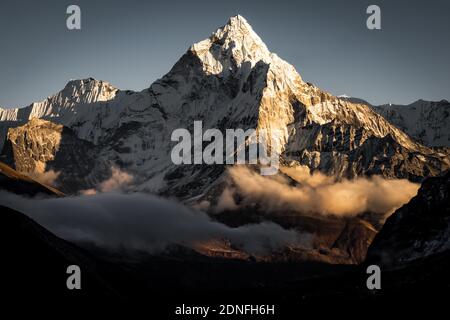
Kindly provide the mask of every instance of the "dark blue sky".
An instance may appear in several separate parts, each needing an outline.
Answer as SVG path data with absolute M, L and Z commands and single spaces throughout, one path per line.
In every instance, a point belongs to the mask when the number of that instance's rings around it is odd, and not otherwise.
M 238 14 L 243 15 L 271 50 L 295 66 L 304 79 L 334 94 L 345 94 L 363 98 L 374 104 L 388 103 L 409 103 L 420 98 L 428 100 L 450 99 L 450 40 L 450 0 L 409 1 L 396 0 L 380 1 L 271 0 L 247 1 L 240 0 L 204 1 L 133 1 L 96 1 L 66 0 L 42 1 L 2 0 L 0 6 L 0 106 L 8 107 L 25 105 L 44 98 L 60 90 L 69 79 L 91 77 L 108 81 L 122 89 L 142 90 L 166 73 L 191 44 L 206 38 L 217 28 L 226 23 L 229 17 Z M 78 4 L 82 11 L 82 31 L 70 31 L 66 29 L 66 7 L 71 4 Z M 371 4 L 378 4 L 382 11 L 382 31 L 371 31 L 366 28 L 366 7 Z

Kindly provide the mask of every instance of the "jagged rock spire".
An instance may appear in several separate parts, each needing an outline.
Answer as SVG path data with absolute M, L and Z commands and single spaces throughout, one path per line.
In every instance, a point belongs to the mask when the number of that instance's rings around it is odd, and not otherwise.
M 267 47 L 261 39 L 253 30 L 253 29 L 243 16 L 238 15 L 231 17 L 225 25 L 215 31 L 209 38 L 192 45 L 190 49 L 194 54 L 198 56 L 203 63 L 206 71 L 215 74 L 221 73 L 228 68 L 232 68 L 233 64 L 240 66 L 245 62 L 249 62 L 253 67 L 258 61 L 262 60 L 268 63 L 271 59 L 271 54 Z

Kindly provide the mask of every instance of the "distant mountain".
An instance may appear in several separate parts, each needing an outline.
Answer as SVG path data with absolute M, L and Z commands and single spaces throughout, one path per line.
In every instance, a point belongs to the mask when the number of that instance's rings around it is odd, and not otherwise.
M 445 252 L 450 255 L 450 172 L 447 173 L 439 177 L 427 178 L 423 183 L 417 195 L 410 202 L 399 209 L 388 218 L 382 229 L 376 236 L 368 251 L 368 262 L 380 264 L 393 267 L 411 263 L 415 260 L 421 259 Z
M 24 124 L 28 121 L 34 118 L 40 118 L 50 120 L 57 123 L 73 126 L 78 128 L 78 133 L 82 139 L 85 135 L 89 135 L 89 132 L 83 132 L 83 124 L 76 122 L 77 115 L 83 113 L 88 122 L 85 127 L 92 127 L 95 122 L 102 122 L 100 109 L 104 106 L 108 105 L 107 101 L 115 97 L 119 91 L 107 82 L 99 81 L 90 78 L 83 80 L 70 80 L 61 91 L 54 95 L 50 96 L 44 100 L 39 102 L 35 102 L 30 105 L 23 108 L 0 109 L 0 133 L 3 138 L 6 136 L 8 128 Z M 0 148 L 5 140 L 4 139 L 0 140 Z M 94 103 L 98 108 L 91 107 Z M 95 136 L 90 138 L 95 140 Z
M 450 104 L 447 100 L 433 101 L 418 100 L 408 105 L 387 104 L 375 106 L 364 100 L 363 99 L 341 95 L 340 99 L 354 103 L 364 104 L 370 106 L 375 111 L 381 115 L 387 120 L 409 135 L 417 141 L 429 147 L 444 147 L 444 149 L 450 147 Z
M 443 100 L 434 102 L 430 101 L 419 100 L 408 105 L 395 105 L 389 104 L 377 106 L 373 106 L 374 110 L 383 116 L 387 120 L 424 145 L 432 147 L 450 147 L 450 102 Z

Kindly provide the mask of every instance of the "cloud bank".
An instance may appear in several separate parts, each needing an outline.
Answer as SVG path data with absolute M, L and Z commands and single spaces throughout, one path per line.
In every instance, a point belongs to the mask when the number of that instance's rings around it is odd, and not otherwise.
M 380 214 L 390 214 L 407 202 L 416 195 L 420 185 L 412 183 L 407 180 L 395 179 L 386 179 L 379 176 L 368 178 L 357 178 L 353 180 L 345 180 L 338 181 L 333 177 L 318 173 L 310 174 L 309 167 L 279 168 L 285 174 L 274 177 L 262 176 L 246 167 L 242 166 L 237 166 L 229 169 L 229 173 L 233 187 L 222 194 L 218 202 L 218 210 L 234 210 L 237 206 L 230 194 L 234 191 L 239 193 L 243 199 L 240 205 L 250 205 L 255 202 L 261 205 L 267 211 L 291 210 L 306 213 L 313 213 L 326 215 L 347 216 L 354 216 L 367 211 Z
M 170 244 L 178 244 L 193 246 L 200 242 L 215 239 L 227 239 L 236 247 L 253 254 L 263 254 L 287 245 L 308 246 L 310 237 L 306 235 L 301 235 L 292 230 L 286 230 L 276 224 L 267 222 L 233 228 L 211 220 L 209 216 L 201 212 L 191 210 L 183 206 L 155 196 L 137 193 L 131 194 L 103 193 L 90 196 L 84 196 L 48 199 L 34 199 L 24 198 L 10 193 L 0 192 L 0 203 L 24 213 L 60 237 L 72 241 L 85 241 L 92 242 L 101 247 L 145 250 L 149 252 L 157 252 L 163 250 Z
M 57 172 L 53 170 L 51 170 L 44 172 L 40 172 L 36 171 L 29 173 L 27 173 L 30 177 L 41 183 L 46 185 L 55 187 L 56 185 L 56 181 L 60 174 L 60 172 Z
M 111 175 L 109 178 L 102 182 L 95 188 L 88 189 L 79 191 L 83 195 L 94 195 L 98 192 L 108 192 L 117 191 L 121 190 L 129 185 L 133 182 L 134 178 L 132 175 L 127 172 L 121 170 L 120 168 L 113 166 L 111 169 Z

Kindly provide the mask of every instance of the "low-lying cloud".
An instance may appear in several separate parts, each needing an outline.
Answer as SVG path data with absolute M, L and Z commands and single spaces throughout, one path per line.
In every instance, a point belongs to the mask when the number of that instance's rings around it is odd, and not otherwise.
M 181 205 L 152 195 L 136 193 L 132 194 L 104 193 L 87 196 L 45 199 L 36 199 L 24 198 L 10 193 L 0 192 L 0 204 L 8 206 L 26 214 L 43 226 L 62 238 L 73 241 L 93 242 L 100 247 L 137 249 L 152 252 L 163 250 L 170 244 L 178 244 L 193 246 L 199 242 L 217 239 L 227 239 L 235 246 L 249 253 L 258 254 L 264 254 L 286 245 L 309 246 L 309 235 L 300 235 L 296 231 L 284 229 L 276 224 L 268 222 L 232 228 L 212 220 L 205 213 L 189 209 Z
M 130 173 L 121 170 L 120 168 L 113 166 L 111 169 L 111 175 L 109 178 L 102 182 L 95 188 L 88 189 L 80 191 L 81 194 L 86 195 L 93 195 L 98 193 L 96 192 L 108 192 L 117 191 L 121 190 L 129 185 L 133 182 L 134 178 Z
M 230 193 L 237 192 L 241 195 L 242 201 L 238 205 L 250 205 L 257 202 L 267 211 L 291 210 L 306 213 L 313 213 L 326 215 L 347 216 L 354 216 L 364 212 L 371 212 L 386 215 L 391 214 L 417 194 L 420 185 L 401 179 L 388 179 L 378 176 L 338 181 L 333 177 L 318 173 L 310 174 L 309 167 L 285 167 L 279 169 L 285 174 L 274 177 L 264 177 L 245 166 L 237 166 L 229 169 L 232 185 L 219 199 L 216 210 L 233 210 L 238 207 Z M 291 180 L 295 180 L 294 186 Z
M 117 190 L 121 189 L 120 188 L 129 184 L 133 181 L 133 176 L 127 172 L 123 171 L 116 167 L 112 167 L 111 170 L 112 173 L 110 178 L 102 182 L 99 187 L 100 191 L 105 192 L 109 192 Z
M 44 172 L 40 172 L 36 171 L 29 173 L 27 173 L 30 177 L 41 183 L 46 185 L 55 187 L 56 185 L 56 181 L 60 174 L 60 172 L 57 172 L 53 170 L 51 170 Z

